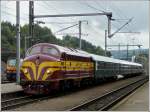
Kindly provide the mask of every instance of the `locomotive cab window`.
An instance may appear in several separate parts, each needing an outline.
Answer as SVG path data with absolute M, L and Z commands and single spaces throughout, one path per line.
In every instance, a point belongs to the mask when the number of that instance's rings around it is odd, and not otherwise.
M 30 48 L 27 52 L 27 56 L 36 54 L 40 53 L 41 49 L 41 46 L 36 46 L 32 48 Z
M 56 56 L 56 57 L 60 55 L 59 54 L 58 52 L 55 48 L 51 47 L 45 46 L 44 45 L 43 50 L 42 52 L 49 55 Z
M 16 66 L 16 59 L 12 59 L 8 60 L 7 64 L 10 66 Z

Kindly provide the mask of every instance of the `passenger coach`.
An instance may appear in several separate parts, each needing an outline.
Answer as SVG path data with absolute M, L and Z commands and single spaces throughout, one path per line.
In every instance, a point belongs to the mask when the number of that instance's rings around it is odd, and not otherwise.
M 100 81 L 102 79 L 117 79 L 119 76 L 124 77 L 129 77 L 141 74 L 144 72 L 143 66 L 140 64 L 126 61 L 122 60 L 115 59 L 107 57 L 95 55 L 93 54 L 89 54 L 92 56 L 94 63 L 95 66 L 94 71 L 94 75 L 95 81 Z

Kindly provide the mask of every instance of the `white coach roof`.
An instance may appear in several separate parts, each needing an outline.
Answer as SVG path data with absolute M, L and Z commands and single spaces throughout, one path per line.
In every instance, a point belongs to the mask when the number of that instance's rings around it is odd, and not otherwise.
M 93 59 L 93 60 L 98 61 L 103 61 L 107 62 L 118 63 L 130 65 L 142 66 L 143 65 L 133 62 L 131 62 L 123 60 L 116 59 L 103 56 L 92 54 L 85 51 L 79 50 L 77 50 L 78 52 L 83 53 L 86 55 L 90 55 Z
M 90 54 L 95 61 L 103 61 L 107 62 L 118 63 L 130 65 L 142 66 L 143 65 L 133 62 L 131 62 L 123 60 L 115 59 L 107 57 L 97 55 L 93 54 Z

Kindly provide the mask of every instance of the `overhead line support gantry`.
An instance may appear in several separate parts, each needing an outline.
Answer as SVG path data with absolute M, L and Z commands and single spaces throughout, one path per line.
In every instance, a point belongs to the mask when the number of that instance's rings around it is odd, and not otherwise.
M 33 39 L 33 27 L 34 19 L 37 18 L 41 18 L 56 17 L 73 17 L 77 16 L 75 17 L 86 16 L 99 16 L 103 15 L 107 16 L 108 20 L 108 31 L 107 29 L 108 33 L 108 38 L 111 34 L 111 22 L 112 18 L 111 20 L 112 16 L 112 12 L 108 12 L 96 13 L 87 13 L 73 14 L 63 14 L 49 15 L 34 15 L 34 8 L 33 10 L 34 6 L 33 1 L 30 1 L 29 6 L 29 16 L 30 14 L 29 20 L 30 18 L 29 22 L 30 26 L 29 31 L 30 29 L 29 34 Z M 79 43 L 79 48 L 81 48 L 81 43 Z M 80 29 L 79 27 L 79 34 L 81 30 Z

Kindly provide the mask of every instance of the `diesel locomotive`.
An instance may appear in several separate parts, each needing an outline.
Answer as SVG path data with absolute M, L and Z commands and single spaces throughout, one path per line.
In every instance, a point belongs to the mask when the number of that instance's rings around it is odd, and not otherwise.
M 71 88 L 74 86 L 80 86 L 85 84 L 98 82 L 104 79 L 106 80 L 109 79 L 116 79 L 120 75 L 124 77 L 132 76 L 140 74 L 144 73 L 143 72 L 143 67 L 141 64 L 120 60 L 106 57 L 92 54 L 89 53 L 81 50 L 71 48 L 63 47 L 58 45 L 46 43 L 40 43 L 35 45 L 28 49 L 26 56 L 22 63 L 20 74 L 20 83 L 25 92 L 29 94 L 47 94 L 55 90 L 57 90 L 67 88 Z
M 7 80 L 10 81 L 16 81 L 16 59 L 14 58 L 9 58 L 7 61 L 6 74 Z

